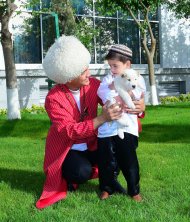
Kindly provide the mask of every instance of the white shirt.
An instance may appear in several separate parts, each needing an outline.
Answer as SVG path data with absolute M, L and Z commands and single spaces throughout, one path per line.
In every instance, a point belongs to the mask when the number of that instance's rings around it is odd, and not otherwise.
M 117 129 L 118 123 L 115 121 L 111 121 L 113 122 L 107 122 L 101 125 L 98 129 L 98 137 L 102 138 L 107 137 L 113 136 L 117 135 Z M 110 92 L 109 85 L 113 82 L 114 78 L 114 76 L 110 73 L 104 77 L 101 84 L 100 85 L 97 94 L 98 92 L 98 96 L 102 99 L 103 104 L 104 102 L 104 105 L 107 100 L 107 96 Z M 127 114 L 129 125 L 123 128 L 125 132 L 138 136 L 138 126 L 137 115 L 131 114 Z M 136 89 L 132 90 L 133 94 L 134 94 L 135 100 L 139 100 L 143 91 L 144 94 L 146 92 L 146 88 L 144 79 L 140 74 L 140 83 L 141 89 L 138 89 L 138 86 Z M 114 90 L 111 90 L 113 95 L 116 96 L 119 94 Z
M 73 144 L 71 148 L 73 150 L 83 151 L 87 150 L 87 144 L 85 143 L 82 143 L 78 144 Z M 72 94 L 73 95 L 78 107 L 79 111 L 81 111 L 80 108 L 80 90 L 75 91 L 71 90 L 70 90 Z

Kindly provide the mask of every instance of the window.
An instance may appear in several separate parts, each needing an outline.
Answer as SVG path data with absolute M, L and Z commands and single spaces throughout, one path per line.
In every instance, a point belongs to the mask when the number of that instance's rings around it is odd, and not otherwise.
M 13 46 L 15 63 L 30 64 L 41 64 L 47 50 L 52 44 L 59 35 L 58 24 L 58 16 L 54 13 L 50 13 L 32 14 L 32 10 L 35 11 L 39 11 L 41 7 L 46 8 L 50 7 L 50 0 L 42 0 L 41 4 L 35 4 L 35 6 L 28 6 L 27 11 L 20 12 L 12 18 Z
M 186 82 L 184 81 L 166 81 L 162 82 L 159 82 L 158 88 L 159 90 L 159 96 L 170 96 L 184 94 L 186 93 Z
M 141 33 L 135 21 L 129 16 L 127 16 L 122 13 L 118 11 L 118 12 L 111 16 L 104 16 L 96 10 L 96 5 L 94 0 L 91 1 L 92 4 L 87 6 L 85 4 L 85 0 L 72 0 L 73 6 L 75 9 L 77 17 L 85 17 L 92 18 L 93 22 L 93 27 L 98 31 L 98 35 L 94 39 L 94 53 L 91 58 L 93 58 L 92 63 L 104 63 L 104 57 L 107 52 L 108 47 L 112 44 L 127 44 L 133 51 L 133 64 L 143 64 L 147 63 L 146 58 L 145 52 L 142 44 Z M 155 65 L 160 63 L 159 48 L 159 29 L 158 12 L 154 13 L 156 14 L 149 15 L 149 17 L 154 35 L 157 41 L 155 56 L 154 61 Z M 150 38 L 147 34 L 147 43 L 150 47 Z M 140 13 L 139 13 L 138 17 L 140 22 L 142 20 Z
M 119 11 L 111 16 L 104 16 L 96 10 L 95 0 L 91 0 L 91 4 L 86 4 L 84 0 L 71 0 L 76 13 L 77 21 L 86 20 L 91 28 L 97 32 L 92 43 L 90 51 L 92 58 L 91 63 L 104 63 L 104 58 L 109 46 L 113 44 L 127 44 L 133 51 L 133 64 L 143 64 L 147 63 L 145 52 L 142 45 L 141 33 L 135 21 L 129 16 L 124 15 Z M 58 35 L 57 32 L 57 25 L 55 17 L 53 14 L 43 14 L 34 17 L 29 11 L 16 16 L 18 18 L 14 22 L 13 30 L 14 36 L 13 43 L 15 59 L 15 63 L 41 63 L 47 50 L 55 40 Z M 159 31 L 158 12 L 153 15 L 150 15 L 151 24 L 154 35 L 157 41 L 154 64 L 160 64 L 159 47 Z M 42 7 L 46 7 L 50 5 L 50 0 L 42 0 Z M 150 47 L 150 38 L 147 34 L 147 42 Z M 141 14 L 138 15 L 139 21 L 141 21 Z M 35 7 L 39 10 L 39 4 Z
M 18 15 L 14 18 L 14 22 L 12 27 L 14 35 L 13 40 L 13 47 L 15 59 L 15 63 L 23 63 L 27 64 L 32 63 L 41 63 L 41 43 L 40 22 L 40 18 L 38 17 L 34 17 L 29 13 L 20 13 L 22 14 Z

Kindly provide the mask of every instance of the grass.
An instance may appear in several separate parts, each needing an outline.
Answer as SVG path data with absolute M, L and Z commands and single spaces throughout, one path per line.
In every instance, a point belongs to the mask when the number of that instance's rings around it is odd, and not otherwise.
M 190 120 L 190 107 L 188 103 L 180 103 L 178 104 L 152 107 L 148 106 L 146 112 L 146 117 L 142 120 L 143 128 L 139 141 L 138 155 L 140 164 L 141 176 L 141 192 L 144 199 L 143 203 L 136 203 L 129 198 L 121 195 L 114 195 L 106 201 L 100 201 L 98 198 L 98 180 L 92 180 L 85 184 L 80 186 L 76 192 L 68 194 L 67 198 L 41 211 L 35 209 L 35 203 L 41 193 L 44 177 L 42 169 L 43 165 L 44 148 L 46 135 L 50 122 L 45 114 L 23 114 L 22 120 L 14 121 L 7 121 L 5 116 L 0 116 L 0 221 L 20 222 L 27 221 L 52 222 L 57 221 L 76 222 L 80 221 L 85 222 L 153 222 L 183 222 L 190 221 Z M 122 174 L 118 178 L 124 186 L 126 186 Z

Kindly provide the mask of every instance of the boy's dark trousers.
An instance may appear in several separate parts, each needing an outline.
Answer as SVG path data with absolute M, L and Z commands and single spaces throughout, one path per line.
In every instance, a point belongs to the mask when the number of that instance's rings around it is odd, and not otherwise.
M 114 192 L 118 192 L 120 184 L 117 182 L 118 170 L 120 168 L 127 182 L 128 191 L 126 192 L 131 196 L 139 194 L 139 182 L 140 178 L 139 173 L 139 165 L 136 152 L 136 148 L 138 147 L 138 138 L 132 134 L 126 133 L 124 139 L 121 139 L 117 136 L 108 137 L 104 138 L 98 138 L 98 156 L 99 178 L 99 185 L 101 191 L 107 191 L 110 195 Z

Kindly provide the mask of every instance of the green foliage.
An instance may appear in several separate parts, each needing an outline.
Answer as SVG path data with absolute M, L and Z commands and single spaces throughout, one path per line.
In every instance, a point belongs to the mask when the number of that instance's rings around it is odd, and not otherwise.
M 0 115 L 6 115 L 7 114 L 7 110 L 5 109 L 0 109 Z
M 179 102 L 179 98 L 178 98 L 174 96 L 165 96 L 167 97 L 162 97 L 160 98 L 161 104 L 166 104 L 174 102 Z
M 76 26 L 75 36 L 79 38 L 82 43 L 87 47 L 91 54 L 94 52 L 92 52 L 93 46 L 93 40 L 94 38 L 98 33 L 99 32 L 97 28 L 96 31 L 93 27 L 92 21 L 86 18 L 83 18 L 79 19 L 78 17 L 77 21 Z
M 6 11 L 7 7 L 7 1 L 5 0 L 1 0 L 0 3 L 0 22 L 1 20 L 2 15 L 3 16 Z
M 96 35 L 98 31 L 94 30 L 93 26 L 92 21 L 86 18 L 76 17 L 75 12 L 71 1 L 65 0 L 52 0 L 50 4 L 42 5 L 42 9 L 37 13 L 41 12 L 56 13 L 58 16 L 59 22 L 59 26 L 60 34 L 70 35 L 74 35 L 78 37 L 85 46 L 91 51 L 93 47 L 93 40 Z M 49 22 L 46 26 L 47 26 L 47 31 L 46 29 L 43 36 L 47 36 L 46 41 L 50 40 L 51 41 L 46 44 L 45 50 L 49 50 L 48 49 L 53 42 L 52 43 L 52 38 L 48 37 L 52 35 L 53 25 L 50 26 Z M 31 3 L 30 7 L 35 6 L 35 2 L 38 2 L 38 0 L 32 0 Z
M 21 113 L 25 113 L 38 114 L 46 113 L 44 106 L 42 106 L 32 105 L 31 108 L 25 108 L 21 110 Z
M 170 96 L 162 97 L 160 98 L 161 102 L 161 104 L 177 103 L 182 102 L 190 102 L 190 93 L 186 93 L 188 94 L 182 94 L 178 96 Z
M 179 100 L 182 102 L 189 102 L 190 100 L 190 93 L 186 93 L 188 94 L 182 94 L 179 96 Z
M 99 6 L 99 10 L 106 15 L 111 13 L 115 13 L 118 10 L 125 14 L 126 15 L 127 14 L 131 16 L 133 20 L 134 19 L 138 26 L 141 32 L 141 38 L 143 39 L 142 43 L 146 53 L 146 55 L 149 59 L 146 62 L 151 61 L 152 63 L 151 58 L 153 58 L 154 57 L 155 49 L 156 42 L 153 34 L 152 29 L 150 22 L 151 17 L 156 11 L 161 4 L 163 0 L 155 0 L 157 1 L 149 0 L 143 0 L 139 1 L 135 0 L 97 0 L 97 5 Z M 139 20 L 139 13 L 140 15 L 141 20 Z M 150 39 L 151 44 L 148 44 L 148 43 Z M 154 73 L 150 73 L 150 75 L 154 75 Z M 152 54 L 151 56 L 150 58 L 150 54 Z
M 72 6 L 71 1 L 65 0 L 52 0 L 51 3 L 51 5 L 49 9 L 53 12 L 57 13 L 59 18 L 59 23 L 60 33 L 62 34 L 69 35 L 73 35 L 75 32 L 76 28 L 76 24 L 75 19 L 74 10 Z
M 42 106 L 32 105 L 31 108 L 25 108 L 21 109 L 21 113 L 24 114 L 28 114 L 26 113 L 31 114 L 41 114 L 46 113 L 44 106 Z M 5 115 L 7 114 L 7 110 L 5 109 L 0 109 L 0 115 Z
M 127 8 L 128 6 L 133 13 L 137 13 L 137 11 L 141 11 L 143 13 L 141 14 L 146 14 L 146 10 L 148 9 L 152 12 L 155 12 L 160 5 L 163 1 L 161 0 L 155 0 L 157 1 L 149 0 L 140 0 L 142 1 L 134 0 L 97 0 L 97 3 L 101 12 L 108 13 L 112 13 L 117 11 L 115 10 L 120 10 L 124 12 L 125 14 L 128 10 Z
M 188 18 L 190 15 L 190 1 L 188 0 L 169 0 L 165 2 L 169 9 L 173 11 L 179 19 L 180 18 Z
M 25 8 L 28 9 L 33 9 L 34 13 L 36 11 L 40 11 L 40 0 L 27 0 L 24 5 Z

